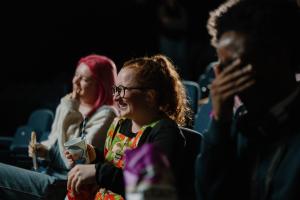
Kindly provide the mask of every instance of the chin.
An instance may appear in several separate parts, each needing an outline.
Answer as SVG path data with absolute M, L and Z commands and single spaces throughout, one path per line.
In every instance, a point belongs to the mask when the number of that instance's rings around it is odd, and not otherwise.
M 119 112 L 121 117 L 123 117 L 127 118 L 129 116 L 129 112 L 125 110 L 120 110 Z

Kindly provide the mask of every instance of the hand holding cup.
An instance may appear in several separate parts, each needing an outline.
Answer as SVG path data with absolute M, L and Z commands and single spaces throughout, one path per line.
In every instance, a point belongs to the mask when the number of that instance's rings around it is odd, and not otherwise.
M 86 154 L 87 145 L 85 139 L 83 139 L 79 137 L 68 141 L 65 143 L 64 144 L 66 151 L 65 150 L 65 155 L 68 160 L 70 165 L 72 166 L 74 165 L 73 161 L 76 164 L 81 164 L 85 163 L 86 159 L 87 159 Z

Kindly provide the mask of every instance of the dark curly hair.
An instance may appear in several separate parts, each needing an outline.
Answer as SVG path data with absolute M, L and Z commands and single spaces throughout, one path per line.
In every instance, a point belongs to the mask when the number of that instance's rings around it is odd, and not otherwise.
M 175 69 L 173 64 L 166 56 L 162 55 L 156 55 L 149 57 L 135 58 L 124 63 L 123 68 L 133 68 L 137 71 L 137 76 L 140 77 L 137 81 L 139 84 L 156 90 L 158 95 L 158 99 L 157 100 L 161 111 L 180 125 L 185 126 L 186 120 L 190 118 L 190 110 L 188 106 L 187 98 L 185 90 L 183 85 L 178 74 Z
M 224 3 L 215 10 L 210 13 L 207 25 L 208 31 L 211 36 L 211 43 L 215 48 L 218 41 L 223 33 L 229 31 L 234 31 L 247 34 L 249 40 L 250 46 L 256 53 L 256 55 L 270 55 L 279 49 L 284 49 L 290 57 L 292 66 L 300 66 L 300 26 L 299 28 L 300 20 L 300 10 L 296 5 L 296 3 L 285 0 L 229 0 Z

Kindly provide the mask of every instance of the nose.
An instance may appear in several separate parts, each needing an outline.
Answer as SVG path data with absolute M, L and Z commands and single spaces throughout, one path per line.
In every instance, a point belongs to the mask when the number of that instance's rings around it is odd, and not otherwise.
M 120 98 L 120 96 L 116 91 L 113 95 L 113 99 L 114 101 L 118 101 Z

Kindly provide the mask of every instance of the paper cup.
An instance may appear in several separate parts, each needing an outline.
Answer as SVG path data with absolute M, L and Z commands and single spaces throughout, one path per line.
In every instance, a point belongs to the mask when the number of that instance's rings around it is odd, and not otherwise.
M 75 138 L 68 141 L 64 143 L 65 148 L 69 151 L 73 158 L 76 163 L 84 163 L 86 159 L 86 151 L 87 147 L 85 139 L 83 139 L 79 137 L 80 138 Z

